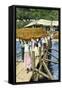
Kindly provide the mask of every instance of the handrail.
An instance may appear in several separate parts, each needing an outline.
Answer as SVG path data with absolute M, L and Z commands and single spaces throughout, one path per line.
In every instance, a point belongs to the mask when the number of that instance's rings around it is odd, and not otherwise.
M 48 48 L 57 52 L 59 52 L 59 50 L 54 49 L 50 48 Z
M 48 56 L 50 53 L 50 55 L 58 60 L 58 58 L 57 58 L 49 52 L 48 51 Z
M 37 69 L 34 69 L 34 71 L 47 78 L 50 79 L 50 77 L 48 75 L 41 71 Z
M 49 60 L 49 59 L 44 58 L 45 60 L 44 61 L 49 62 L 47 61 L 54 63 L 54 64 L 58 64 L 60 62 L 55 61 L 57 62 L 53 61 Z M 41 60 L 43 61 L 43 59 Z

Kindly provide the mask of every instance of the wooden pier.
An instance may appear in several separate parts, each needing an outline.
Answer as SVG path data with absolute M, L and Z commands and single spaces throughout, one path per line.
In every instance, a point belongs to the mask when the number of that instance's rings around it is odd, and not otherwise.
M 27 73 L 25 66 L 23 62 L 16 62 L 16 82 L 25 82 L 30 81 L 32 74 L 32 72 Z
M 37 57 L 35 57 L 35 53 L 33 50 L 32 55 L 32 72 L 31 70 L 28 74 L 27 71 L 28 70 L 26 70 L 24 62 L 22 62 L 18 61 L 20 62 L 16 61 L 16 82 L 29 82 L 32 78 L 33 76 L 33 81 L 37 81 L 39 77 L 42 79 L 44 77 L 48 78 L 48 80 L 53 80 L 53 76 L 50 71 L 48 67 L 48 62 L 51 62 L 55 64 L 59 63 L 57 62 L 52 62 L 52 61 L 48 59 L 47 55 L 49 54 L 48 49 L 44 50 L 44 54 L 42 57 L 41 53 L 41 49 L 39 47 L 39 56 Z M 37 68 L 37 67 L 39 63 L 39 68 Z M 41 69 L 43 68 L 45 71 L 45 72 Z M 56 52 L 58 52 L 57 50 Z M 56 57 L 55 59 L 57 59 Z M 51 53 L 50 52 L 50 54 L 51 54 Z M 54 56 L 53 55 L 53 57 L 54 57 Z
M 31 72 L 27 73 L 27 70 L 26 70 L 24 62 L 22 62 L 18 61 L 20 62 L 16 61 L 16 82 L 26 82 L 30 81 L 33 74 L 33 71 L 29 71 Z M 38 56 L 36 59 L 35 66 L 37 66 L 39 62 Z M 32 64 L 34 67 L 33 63 Z
M 51 40 L 48 40 L 48 48 L 42 51 L 41 47 L 39 47 L 39 56 L 37 56 L 36 58 L 35 53 L 36 52 L 32 51 L 31 59 L 32 57 L 32 70 L 27 73 L 27 70 L 26 70 L 24 62 L 18 61 L 16 61 L 16 82 L 30 82 L 33 78 L 33 81 L 38 81 L 40 77 L 41 80 L 43 77 L 44 77 L 48 79 L 49 80 L 54 80 L 53 76 L 50 71 L 48 67 L 48 62 L 51 62 L 55 64 L 57 64 L 59 63 L 57 62 L 51 61 L 48 57 L 49 55 L 55 58 L 55 60 L 56 58 L 58 62 L 58 60 L 58 58 L 53 55 L 52 55 L 50 51 L 53 50 L 57 52 L 59 51 L 52 49 L 51 48 L 52 43 Z M 32 38 L 35 39 L 46 36 L 48 36 L 48 34 L 45 30 L 41 30 L 41 28 L 21 28 L 23 29 L 16 30 L 16 38 L 20 40 L 20 39 L 23 40 L 30 41 Z

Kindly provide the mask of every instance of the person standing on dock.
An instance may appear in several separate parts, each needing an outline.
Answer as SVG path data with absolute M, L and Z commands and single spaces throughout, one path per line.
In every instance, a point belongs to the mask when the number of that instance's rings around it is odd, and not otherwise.
M 48 41 L 46 36 L 45 38 L 45 48 L 49 47 L 48 46 Z
M 45 37 L 43 37 L 42 40 L 42 46 L 44 50 L 46 47 Z
M 34 50 L 35 42 L 35 40 L 33 39 L 31 39 L 31 43 L 32 51 Z
M 31 45 L 31 41 L 29 41 L 29 50 L 31 55 L 31 48 L 32 50 Z
M 24 42 L 25 41 L 21 40 L 21 46 L 22 56 L 22 60 L 24 60 Z
M 39 49 L 37 44 L 35 44 L 34 50 L 36 58 L 37 57 L 39 56 Z
M 31 69 L 31 57 L 29 51 L 29 46 L 27 40 L 24 45 L 24 61 L 27 72 L 28 73 Z
M 43 37 L 41 39 L 42 44 L 41 42 L 41 55 L 45 54 L 44 53 L 44 45 L 45 41 Z
M 48 38 L 48 45 L 50 49 L 52 46 L 52 39 L 49 35 Z
M 41 38 L 39 38 L 38 43 L 38 47 L 41 47 L 42 46 L 42 42 Z
M 32 37 L 31 42 L 31 58 L 32 56 L 32 51 L 34 51 L 35 43 L 36 43 L 34 39 Z

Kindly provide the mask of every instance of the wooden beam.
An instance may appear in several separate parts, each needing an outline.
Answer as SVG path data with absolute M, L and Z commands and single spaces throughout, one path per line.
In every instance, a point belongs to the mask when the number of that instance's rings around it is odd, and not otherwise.
M 50 49 L 55 51 L 58 52 L 60 51 L 55 49 L 50 48 Z
M 49 76 L 52 81 L 53 79 L 53 77 L 48 68 L 45 62 L 43 60 L 42 64 L 43 63 L 44 68 Z
M 45 77 L 50 79 L 50 77 L 48 75 L 41 71 L 37 69 L 35 69 L 35 73 L 36 72 Z
M 58 58 L 57 58 L 49 52 L 48 51 L 48 56 L 49 54 L 58 60 Z
M 48 59 L 43 60 L 45 61 L 49 62 L 47 61 L 54 63 L 54 64 L 58 64 L 60 62 L 55 61 L 57 62 L 52 61 Z
M 32 67 L 33 71 L 35 67 L 35 53 L 36 52 L 32 51 Z

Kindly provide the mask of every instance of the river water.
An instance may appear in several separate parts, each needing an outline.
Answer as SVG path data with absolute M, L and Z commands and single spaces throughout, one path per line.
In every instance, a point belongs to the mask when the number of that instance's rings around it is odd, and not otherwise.
M 51 72 L 52 72 L 54 80 L 58 80 L 59 78 L 59 64 L 50 63 Z M 52 42 L 52 49 L 59 50 L 59 43 L 57 42 Z M 56 58 L 59 58 L 59 52 L 57 52 L 53 50 L 51 51 L 52 55 L 54 55 Z M 57 62 L 59 61 L 52 56 L 51 57 L 51 61 L 53 61 Z
M 21 45 L 19 41 L 16 41 L 16 61 L 22 61 L 22 54 L 21 49 Z

